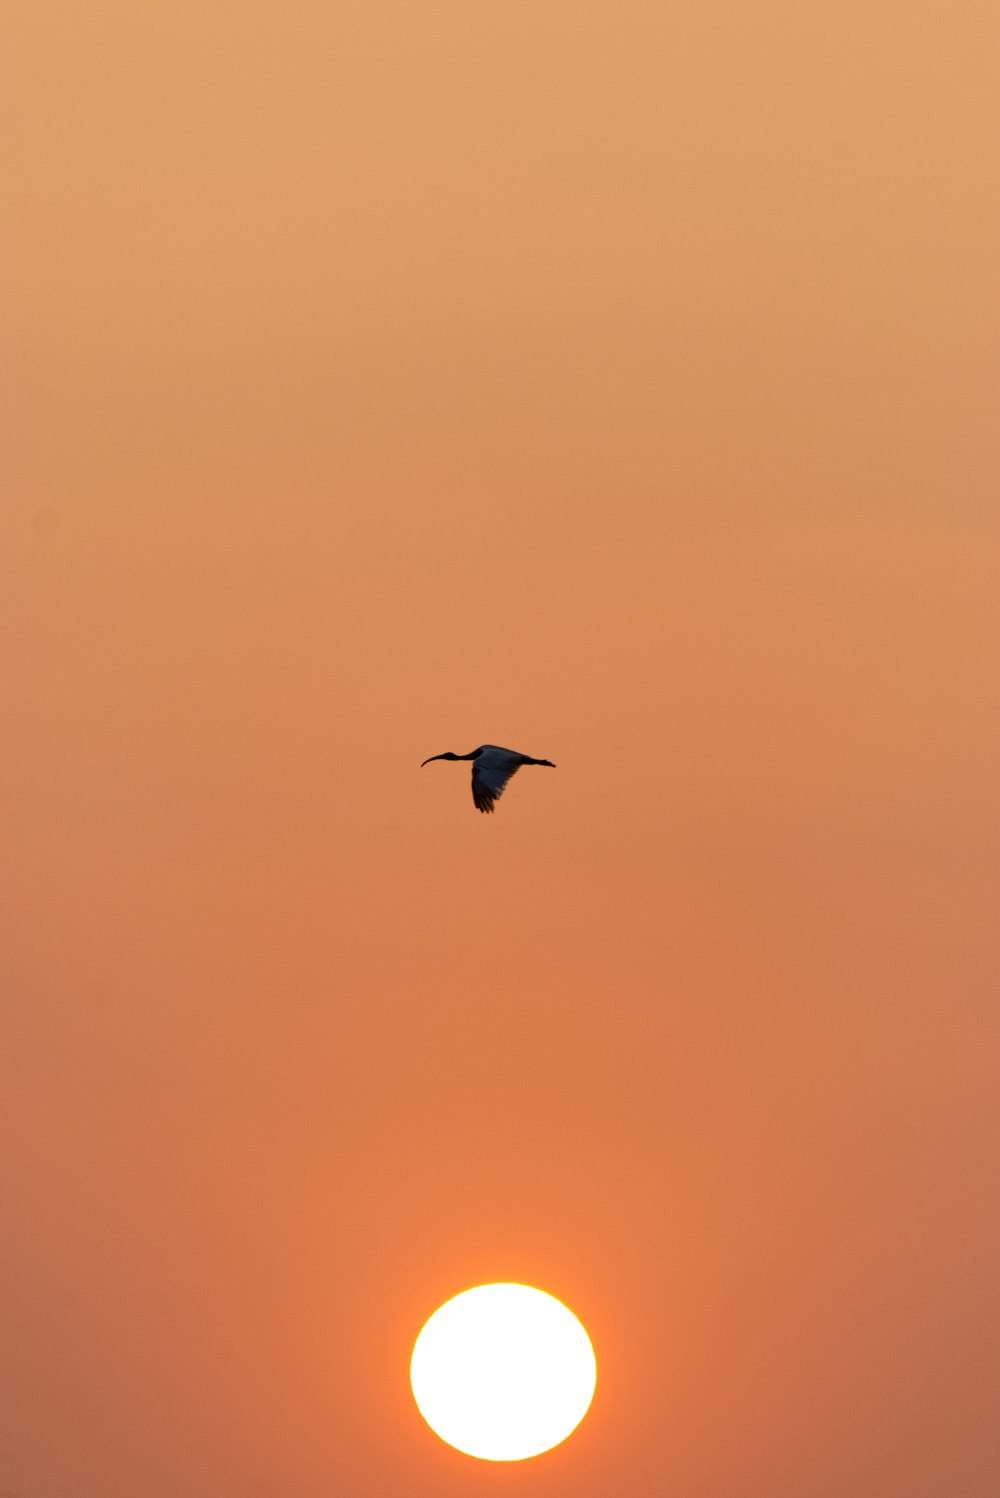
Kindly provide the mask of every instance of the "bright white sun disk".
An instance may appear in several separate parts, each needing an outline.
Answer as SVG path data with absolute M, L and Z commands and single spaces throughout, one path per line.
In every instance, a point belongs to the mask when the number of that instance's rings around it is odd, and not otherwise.
M 418 1408 L 429 1425 L 445 1442 L 472 1456 L 497 1461 L 518 1460 L 534 1456 L 560 1443 L 574 1430 L 588 1410 L 596 1384 L 596 1362 L 590 1339 L 576 1316 L 554 1297 L 524 1284 L 503 1283 L 478 1286 L 453 1298 L 433 1313 L 416 1340 L 411 1362 L 411 1385 Z

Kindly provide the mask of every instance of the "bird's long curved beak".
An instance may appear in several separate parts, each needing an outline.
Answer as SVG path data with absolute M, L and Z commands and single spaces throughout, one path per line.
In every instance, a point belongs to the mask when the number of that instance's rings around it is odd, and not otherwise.
M 433 760 L 440 759 L 444 758 L 444 755 L 439 755 L 433 756 L 421 763 L 421 767 L 422 767 Z

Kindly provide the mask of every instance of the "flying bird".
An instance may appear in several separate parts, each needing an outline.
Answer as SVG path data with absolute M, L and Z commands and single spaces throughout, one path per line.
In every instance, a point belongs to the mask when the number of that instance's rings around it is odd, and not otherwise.
M 495 801 L 501 796 L 509 780 L 522 766 L 531 765 L 555 767 L 554 763 L 546 759 L 537 759 L 519 752 L 493 745 L 483 745 L 467 754 L 461 755 L 450 752 L 430 757 L 422 766 L 435 760 L 472 761 L 472 792 L 475 805 L 481 813 L 493 813 Z

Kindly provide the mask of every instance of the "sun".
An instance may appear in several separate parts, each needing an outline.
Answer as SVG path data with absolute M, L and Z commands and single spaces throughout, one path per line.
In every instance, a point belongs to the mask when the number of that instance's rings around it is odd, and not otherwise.
M 415 1342 L 409 1376 L 415 1400 L 424 1419 L 442 1440 L 470 1456 L 493 1461 L 514 1461 L 533 1457 L 559 1444 L 576 1428 L 590 1407 L 596 1384 L 596 1360 L 590 1340 L 578 1318 L 555 1297 L 532 1287 L 514 1283 L 494 1283 L 467 1290 L 442 1305 L 427 1321 Z

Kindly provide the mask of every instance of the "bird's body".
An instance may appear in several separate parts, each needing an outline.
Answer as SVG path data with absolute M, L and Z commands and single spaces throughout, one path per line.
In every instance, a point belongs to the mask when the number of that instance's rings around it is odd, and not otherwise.
M 509 780 L 522 766 L 531 765 L 555 767 L 551 761 L 536 758 L 508 749 L 493 745 L 483 745 L 468 754 L 460 755 L 450 752 L 431 757 L 422 764 L 439 759 L 455 761 L 472 761 L 472 790 L 474 803 L 480 812 L 493 813 L 495 802 L 502 794 Z

